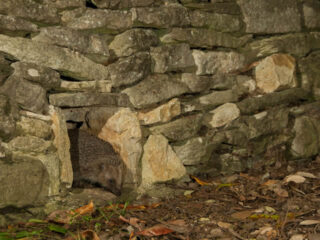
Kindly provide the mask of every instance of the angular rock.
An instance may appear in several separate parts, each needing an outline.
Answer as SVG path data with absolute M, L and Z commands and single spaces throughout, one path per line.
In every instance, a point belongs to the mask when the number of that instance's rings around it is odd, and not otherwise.
M 173 118 L 181 114 L 181 109 L 179 100 L 176 98 L 174 98 L 167 103 L 149 111 L 142 111 L 138 112 L 138 118 L 140 121 L 141 125 L 149 125 L 157 123 L 162 123 L 170 121 Z
M 110 53 L 106 41 L 104 37 L 97 34 L 91 34 L 82 32 L 72 29 L 59 26 L 55 26 L 53 27 L 41 28 L 40 33 L 36 36 L 32 38 L 32 40 L 46 43 L 57 46 L 66 47 L 74 51 L 81 52 L 94 61 L 100 57 L 102 63 L 107 63 L 113 58 Z
M 218 47 L 237 48 L 242 46 L 248 42 L 252 37 L 251 35 L 247 35 L 240 37 L 235 37 L 227 33 L 217 32 L 213 30 L 208 29 L 186 28 L 174 28 L 168 33 L 161 37 L 161 41 L 165 43 L 177 43 L 181 42 L 188 43 L 191 47 L 212 49 L 214 47 Z
M 295 134 L 295 137 L 292 142 L 290 151 L 292 155 L 296 158 L 307 158 L 311 157 L 315 155 L 319 152 L 319 138 L 316 126 L 314 124 L 309 117 L 305 116 L 301 116 L 295 120 L 293 130 Z
M 240 111 L 237 106 L 236 104 L 230 103 L 226 103 L 211 111 L 210 110 L 210 114 L 212 114 L 209 121 L 208 120 L 208 125 L 213 128 L 221 127 L 231 122 L 236 119 L 240 116 Z
M 37 113 L 44 113 L 48 111 L 48 103 L 45 89 L 38 85 L 30 82 L 19 77 L 11 76 L 0 89 L 0 93 L 4 94 L 8 96 L 15 101 L 16 101 L 21 108 L 27 110 Z
M 51 147 L 52 149 L 52 143 L 51 141 L 47 141 L 37 137 L 33 136 L 18 136 L 10 141 L 8 144 L 8 147 L 10 151 L 16 151 L 26 153 L 45 153 L 49 151 Z
M 103 127 L 98 135 L 98 137 L 110 143 L 113 147 L 120 155 L 125 164 L 127 169 L 124 180 L 124 187 L 131 188 L 129 189 L 136 188 L 140 184 L 141 178 L 141 171 L 139 163 L 142 152 L 142 148 L 141 143 L 142 133 L 140 127 L 139 121 L 135 113 L 128 108 L 124 108 L 119 111 L 110 118 L 108 120 Z
M 134 26 L 139 27 L 165 28 L 174 27 L 185 27 L 190 25 L 190 21 L 189 16 L 187 9 L 178 4 L 169 4 L 171 5 L 156 7 L 158 8 L 136 8 L 130 9 L 133 17 Z
M 275 92 L 271 93 L 258 97 L 250 97 L 245 99 L 238 103 L 237 104 L 237 105 L 241 112 L 241 114 L 251 114 L 265 109 L 270 107 L 275 106 L 282 104 L 288 105 L 294 103 L 296 103 L 302 100 L 306 100 L 311 97 L 310 96 L 306 91 L 300 88 L 294 88 L 286 90 L 279 92 Z
M 100 33 L 116 32 L 124 30 L 132 27 L 133 22 L 132 21 L 132 13 L 129 11 L 107 10 L 94 9 L 86 8 L 87 9 L 81 8 L 83 9 L 68 10 L 61 13 L 62 15 L 61 20 L 63 25 L 70 28 L 81 30 L 88 30 L 90 31 L 99 30 Z
M 60 10 L 63 9 L 74 8 L 78 8 L 85 7 L 86 0 L 54 0 L 56 1 L 48 0 L 43 0 L 44 5 L 45 4 L 47 4 L 52 8 L 56 8 Z
M 65 91 L 70 92 L 84 92 L 93 91 L 105 93 L 111 92 L 112 85 L 111 81 L 107 80 L 103 80 L 99 81 L 98 80 L 94 81 L 82 81 L 78 82 L 70 81 L 63 81 L 62 79 L 60 86 L 55 88 L 56 89 Z
M 302 81 L 301 86 L 302 84 L 302 88 L 309 92 L 312 92 L 313 96 L 318 100 L 320 100 L 320 81 L 319 77 L 320 71 L 320 51 L 315 51 L 308 56 L 304 58 L 302 58 L 299 62 L 299 69 L 301 73 L 301 77 Z
M 10 54 L 17 58 L 21 61 L 30 62 L 57 70 L 64 75 L 72 77 L 81 80 L 105 80 L 108 75 L 108 72 L 104 66 L 95 63 L 81 55 L 73 52 L 67 49 L 49 45 L 45 43 L 38 42 L 23 38 L 14 38 L 8 37 L 4 35 L 0 35 L 0 51 L 2 51 Z
M 297 82 L 295 74 L 295 65 L 296 61 L 292 56 L 284 54 L 275 54 L 266 58 L 259 62 L 255 69 L 255 79 L 257 83 L 257 87 L 263 92 L 268 93 L 285 89 L 292 88 L 297 86 Z
M 271 37 L 259 40 L 254 41 L 250 43 L 244 48 L 244 52 L 246 52 L 249 58 L 255 59 L 268 56 L 275 53 L 288 53 L 295 56 L 302 57 L 304 56 L 313 49 L 318 47 L 315 46 L 318 41 L 314 35 L 306 33 L 291 33 L 283 35 Z
M 239 16 L 234 15 L 222 14 L 207 12 L 205 11 L 195 10 L 189 12 L 190 18 L 191 23 L 192 27 L 203 28 L 207 28 L 215 30 L 221 32 L 236 32 L 241 30 L 243 24 Z
M 36 22 L 39 22 L 47 24 L 58 24 L 60 20 L 58 13 L 56 8 L 52 8 L 52 7 L 46 4 L 40 4 L 32 0 L 17 0 L 13 1 L 9 0 L 2 0 L 1 3 L 0 8 L 0 12 L 3 14 L 18 17 Z
M 303 8 L 304 22 L 305 26 L 309 29 L 313 29 L 320 28 L 320 5 L 319 1 L 313 0 L 309 0 L 304 3 Z
M 33 63 L 21 62 L 16 62 L 11 65 L 14 69 L 14 75 L 20 78 L 23 78 L 29 81 L 34 82 L 39 84 L 47 90 L 55 88 L 59 86 L 61 81 L 59 73 L 49 68 L 38 65 Z
M 180 81 L 188 86 L 190 92 L 194 93 L 204 91 L 210 88 L 211 87 L 212 79 L 211 77 L 207 76 L 199 76 L 193 73 L 183 73 L 182 72 Z
M 13 36 L 22 36 L 22 37 L 28 34 L 29 33 L 37 32 L 38 31 L 38 27 L 34 24 L 25 20 L 11 16 L 7 16 L 3 15 L 0 14 L 0 33 L 5 34 Z
M 188 92 L 188 87 L 182 83 L 172 78 L 167 75 L 159 74 L 155 74 L 149 76 L 141 82 L 134 86 L 126 89 L 121 92 L 128 95 L 133 106 L 140 109 L 146 107 L 153 105 L 160 102 L 180 95 Z
M 241 13 L 240 9 L 236 2 L 234 1 L 208 1 L 201 1 L 199 2 L 198 0 L 192 1 L 186 0 L 182 0 L 182 3 L 187 7 L 193 9 L 197 9 L 214 13 L 221 14 L 240 15 Z
M 66 121 L 62 112 L 59 108 L 51 107 L 50 112 L 52 123 L 52 128 L 54 136 L 53 144 L 57 150 L 57 154 L 59 159 L 59 173 L 60 181 L 63 187 L 70 188 L 72 184 L 73 180 L 73 172 L 70 153 L 70 142 L 67 130 Z
M 120 0 L 122 1 L 116 0 L 92 0 L 92 3 L 99 8 L 116 9 L 127 9 L 135 7 L 146 7 L 152 5 L 154 2 L 154 0 Z
M 4 54 L 1 54 L 0 52 L 0 87 L 8 77 L 12 74 L 13 70 L 13 69 L 10 65 L 10 63 L 7 59 L 6 61 Z
M 224 154 L 219 155 L 218 160 L 214 160 L 218 163 L 216 163 L 218 166 L 219 172 L 230 175 L 230 174 L 244 171 L 246 168 L 246 167 L 245 163 L 242 162 L 240 157 L 234 154 L 228 153 Z
M 182 177 L 186 174 L 186 170 L 181 161 L 174 152 L 168 143 L 167 139 L 161 135 L 150 135 L 144 147 L 144 153 L 142 159 L 142 181 L 141 185 L 145 187 L 149 187 L 151 185 L 158 182 L 164 182 L 175 179 L 178 179 Z
M 21 119 L 17 122 L 17 130 L 20 134 L 25 135 L 29 135 L 45 139 L 50 139 L 51 135 L 52 135 L 52 131 L 51 127 L 49 123 L 45 121 L 33 118 L 22 116 L 21 115 Z
M 126 58 L 122 58 L 107 67 L 110 73 L 110 78 L 112 82 L 112 87 L 118 87 L 135 83 L 144 78 L 151 72 L 151 59 L 149 53 L 144 52 L 140 52 Z
M 245 61 L 245 57 L 239 53 L 233 52 L 219 52 L 215 51 L 205 52 L 198 50 L 193 50 L 193 55 L 197 68 L 196 75 L 203 75 L 219 73 L 229 73 L 234 72 L 244 67 Z
M 252 1 L 242 0 L 237 0 L 238 3 L 242 11 L 246 25 L 246 32 L 251 33 L 266 34 L 277 33 L 296 32 L 301 30 L 301 23 L 300 19 L 301 17 L 299 11 L 298 4 L 296 0 L 285 0 L 280 2 L 276 0 L 256 0 Z
M 220 105 L 230 102 L 234 102 L 238 101 L 238 95 L 236 91 L 232 90 L 227 90 L 223 91 L 213 91 L 209 94 L 187 101 L 182 102 L 183 110 L 183 112 L 189 112 L 197 110 L 203 110 L 212 109 Z
M 157 47 L 151 48 L 151 52 L 150 52 L 152 59 L 154 63 L 154 67 L 153 71 L 156 73 L 175 72 L 183 72 L 192 70 L 196 67 L 188 44 L 177 44 L 175 45 L 165 45 Z
M 256 81 L 252 78 L 248 76 L 244 75 L 237 75 L 236 78 L 236 86 L 233 87 L 235 87 L 239 97 L 247 96 L 249 94 L 253 93 L 256 89 Z
M 18 159 L 11 163 L 6 163 L 0 160 L 0 180 L 2 184 L 0 186 L 0 192 L 2 193 L 0 196 L 0 208 L 3 208 L 9 206 L 21 207 L 33 205 L 40 202 L 44 197 L 48 196 L 49 180 L 48 174 L 43 164 L 39 160 L 29 159 Z
M 202 114 L 194 114 L 196 115 L 191 115 L 183 117 L 180 118 L 171 122 L 163 124 L 158 126 L 150 127 L 150 132 L 155 135 L 160 134 L 164 135 L 167 138 L 171 141 L 181 141 L 190 138 L 194 137 L 198 132 L 201 126 L 202 118 Z
M 149 30 L 141 29 L 132 29 L 124 32 L 120 34 L 115 36 L 114 40 L 110 43 L 109 48 L 115 52 L 115 53 L 118 57 L 129 56 L 137 52 L 149 50 L 150 47 L 153 46 L 157 45 L 158 41 L 158 39 L 156 35 L 153 31 Z
M 124 94 L 114 93 L 101 93 L 80 92 L 76 93 L 61 93 L 51 94 L 49 97 L 49 101 L 52 105 L 60 107 L 83 107 L 96 105 L 117 106 L 129 106 L 130 104 L 128 97 Z
M 212 147 L 207 138 L 203 137 L 196 137 L 188 140 L 184 143 L 180 145 L 173 146 L 174 151 L 178 157 L 182 161 L 183 165 L 188 166 L 192 166 L 201 164 L 206 163 L 209 159 L 212 151 Z
M 82 107 L 80 108 L 77 107 L 73 108 L 65 108 L 61 109 L 61 111 L 64 116 L 65 120 L 70 122 L 85 122 L 86 115 L 90 109 L 91 108 L 86 107 Z

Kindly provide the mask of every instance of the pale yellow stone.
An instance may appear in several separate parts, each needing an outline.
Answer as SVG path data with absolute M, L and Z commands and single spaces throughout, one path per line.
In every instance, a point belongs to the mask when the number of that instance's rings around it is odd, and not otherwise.
M 224 104 L 210 112 L 210 113 L 214 114 L 213 115 L 210 122 L 208 123 L 213 127 L 219 127 L 223 126 L 239 117 L 240 115 L 240 111 L 236 104 L 232 103 L 228 103 Z
M 138 114 L 138 118 L 140 121 L 142 125 L 148 125 L 156 123 L 162 123 L 170 121 L 173 118 L 181 114 L 181 106 L 179 101 L 176 97 L 167 103 L 147 112 L 139 112 Z

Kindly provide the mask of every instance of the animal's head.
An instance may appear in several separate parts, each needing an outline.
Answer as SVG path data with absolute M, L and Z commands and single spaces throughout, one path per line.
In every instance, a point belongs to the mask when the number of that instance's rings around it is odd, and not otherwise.
M 113 165 L 105 165 L 105 164 L 101 166 L 101 170 L 99 174 L 99 182 L 101 183 L 102 187 L 118 196 L 121 195 L 122 184 L 123 182 L 123 169 L 122 165 L 115 166 Z

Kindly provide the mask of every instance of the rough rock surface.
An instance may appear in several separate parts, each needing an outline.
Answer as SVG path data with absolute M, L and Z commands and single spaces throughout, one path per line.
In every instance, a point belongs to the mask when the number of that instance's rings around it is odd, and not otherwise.
M 208 123 L 211 127 L 215 128 L 223 126 L 229 123 L 240 116 L 240 111 L 235 103 L 226 103 L 222 105 L 210 112 L 213 115 Z

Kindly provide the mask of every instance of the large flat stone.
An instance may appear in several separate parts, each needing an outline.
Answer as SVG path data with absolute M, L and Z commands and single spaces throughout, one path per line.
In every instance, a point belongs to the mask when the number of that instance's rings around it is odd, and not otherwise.
M 161 41 L 165 43 L 172 43 L 181 42 L 188 43 L 192 47 L 203 48 L 207 48 L 211 49 L 214 47 L 221 47 L 236 48 L 240 47 L 249 41 L 252 37 L 251 35 L 247 35 L 240 37 L 236 37 L 231 35 L 231 34 L 219 32 L 210 29 L 184 28 L 173 28 L 169 33 L 161 37 Z
M 193 55 L 197 68 L 196 75 L 204 75 L 220 73 L 229 73 L 234 72 L 242 68 L 243 68 L 245 61 L 245 57 L 237 52 L 226 52 L 210 51 L 206 52 L 198 50 L 193 50 Z
M 99 8 L 114 9 L 127 9 L 135 7 L 146 7 L 152 5 L 154 2 L 154 0 L 120 0 L 122 1 L 116 0 L 92 0 L 92 3 Z
M 21 115 L 21 119 L 17 122 L 17 131 L 21 134 L 34 136 L 45 139 L 49 139 L 52 135 L 52 130 L 49 122 L 38 119 L 22 116 Z
M 270 33 L 277 33 L 296 32 L 301 30 L 301 23 L 300 19 L 301 17 L 299 12 L 298 3 L 296 0 L 284 0 L 280 2 L 277 0 L 237 0 L 238 3 L 241 9 L 244 16 L 244 21 L 246 24 L 246 32 L 251 33 L 263 34 Z
M 63 48 L 23 38 L 14 38 L 3 35 L 0 35 L 0 51 L 8 53 L 12 55 L 21 61 L 30 62 L 57 70 L 63 74 L 80 80 L 103 80 L 107 79 L 108 75 L 108 71 L 104 66 L 97 64 L 80 54 L 77 54 L 68 49 Z
M 98 106 L 128 106 L 130 105 L 128 97 L 124 94 L 112 93 L 89 93 L 91 92 L 86 93 L 58 93 L 49 95 L 49 101 L 52 105 L 60 107 L 75 107 Z
M 133 106 L 137 108 L 142 108 L 150 106 L 160 102 L 180 95 L 188 92 L 188 87 L 184 84 L 172 78 L 167 75 L 159 74 L 155 74 L 149 76 L 145 79 L 134 86 L 126 89 L 122 91 L 124 93 L 128 95 Z
M 157 47 L 151 48 L 151 52 L 150 52 L 154 65 L 153 71 L 156 73 L 175 72 L 184 72 L 193 70 L 195 68 L 195 64 L 188 44 L 173 44 L 171 45 L 165 45 Z
M 0 14 L 0 30 L 2 34 L 5 34 L 13 36 L 24 36 L 29 33 L 33 33 L 38 31 L 38 27 L 34 24 L 23 19 L 18 18 L 13 16 L 9 16 L 3 15 Z

